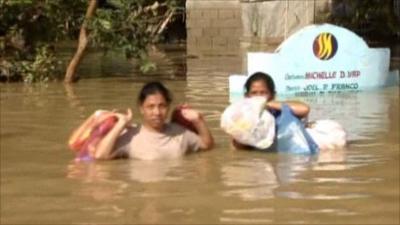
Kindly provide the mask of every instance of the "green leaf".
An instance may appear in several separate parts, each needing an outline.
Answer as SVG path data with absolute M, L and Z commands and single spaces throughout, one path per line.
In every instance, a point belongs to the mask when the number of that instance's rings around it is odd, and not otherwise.
M 111 22 L 105 19 L 98 19 L 98 20 L 102 27 L 106 30 L 110 30 L 111 28 Z
M 152 62 L 148 61 L 144 62 L 140 67 L 140 70 L 144 73 L 149 73 L 147 72 L 154 71 L 156 68 L 156 64 Z

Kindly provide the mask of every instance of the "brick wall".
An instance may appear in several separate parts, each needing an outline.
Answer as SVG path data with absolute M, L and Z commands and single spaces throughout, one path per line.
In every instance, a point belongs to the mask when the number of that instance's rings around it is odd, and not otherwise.
M 188 54 L 201 55 L 225 55 L 238 54 L 240 47 L 240 38 L 242 34 L 242 30 L 241 9 L 239 0 L 186 0 L 186 9 L 187 47 Z

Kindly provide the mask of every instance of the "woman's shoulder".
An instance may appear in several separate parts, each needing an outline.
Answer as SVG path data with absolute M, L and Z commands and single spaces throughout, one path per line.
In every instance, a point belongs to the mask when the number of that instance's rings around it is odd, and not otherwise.
M 166 132 L 173 134 L 182 134 L 188 131 L 188 129 L 187 129 L 181 125 L 177 123 L 173 122 L 171 122 L 166 124 Z
M 169 127 L 168 131 L 168 135 L 174 136 L 179 135 L 181 135 L 185 137 L 183 138 L 196 139 L 199 137 L 198 134 L 194 132 L 186 127 L 176 123 L 172 122 L 167 125 Z

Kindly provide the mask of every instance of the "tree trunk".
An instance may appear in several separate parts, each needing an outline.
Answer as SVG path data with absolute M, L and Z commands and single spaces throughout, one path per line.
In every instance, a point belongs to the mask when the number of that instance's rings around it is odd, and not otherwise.
M 82 59 L 89 40 L 88 40 L 86 20 L 91 18 L 95 13 L 97 6 L 97 0 L 88 0 L 90 1 L 86 12 L 85 19 L 80 29 L 80 31 L 77 50 L 76 51 L 67 68 L 64 80 L 65 83 L 71 83 L 77 80 L 75 76 L 76 74 L 76 70 L 79 64 Z

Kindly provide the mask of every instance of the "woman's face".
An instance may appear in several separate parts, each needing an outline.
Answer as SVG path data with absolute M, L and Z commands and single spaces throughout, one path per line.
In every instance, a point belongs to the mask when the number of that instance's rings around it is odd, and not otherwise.
M 169 106 L 169 105 L 163 95 L 159 93 L 154 93 L 156 94 L 148 95 L 143 102 L 140 107 L 140 111 L 143 117 L 144 123 L 146 125 L 156 130 L 157 130 L 161 131 L 163 128 L 168 114 Z
M 251 84 L 250 89 L 246 95 L 247 97 L 260 96 L 266 97 L 268 101 L 272 100 L 274 96 L 263 81 L 259 80 L 260 81 L 255 81 Z

